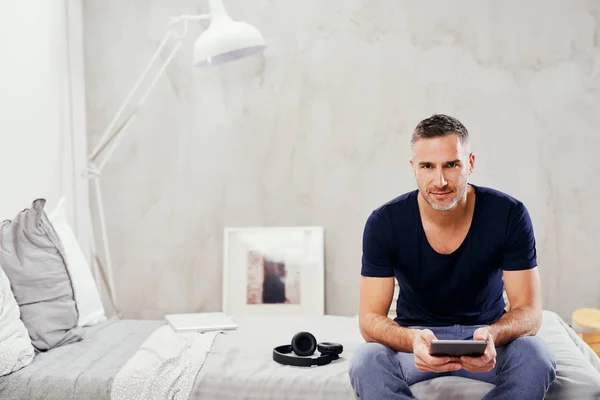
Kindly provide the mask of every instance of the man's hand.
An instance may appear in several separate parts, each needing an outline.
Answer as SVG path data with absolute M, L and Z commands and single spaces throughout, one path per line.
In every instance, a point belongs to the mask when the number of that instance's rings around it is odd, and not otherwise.
M 418 369 L 423 372 L 443 372 L 460 370 L 461 366 L 460 359 L 457 357 L 448 357 L 430 356 L 430 349 L 431 341 L 436 338 L 432 331 L 428 329 L 423 330 L 416 330 L 413 342 L 413 351 L 415 360 L 415 364 Z
M 473 335 L 473 340 L 486 340 L 488 343 L 484 355 L 477 357 L 472 357 L 464 356 L 459 359 L 463 368 L 471 372 L 487 372 L 494 368 L 496 364 L 496 350 L 493 337 L 488 327 L 483 327 L 476 330 Z

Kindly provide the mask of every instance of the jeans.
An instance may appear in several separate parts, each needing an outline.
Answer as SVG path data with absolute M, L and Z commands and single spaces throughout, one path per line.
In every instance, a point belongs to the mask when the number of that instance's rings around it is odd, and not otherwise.
M 556 361 L 551 351 L 544 341 L 534 336 L 519 338 L 496 349 L 496 366 L 488 372 L 473 373 L 463 369 L 457 371 L 438 373 L 422 372 L 416 368 L 413 353 L 397 352 L 382 344 L 369 342 L 361 345 L 350 361 L 349 372 L 352 387 L 361 400 L 380 399 L 416 399 L 409 387 L 419 382 L 441 376 L 458 376 L 487 382 L 496 385 L 483 399 L 507 400 L 524 399 L 530 400 L 543 399 L 547 390 L 556 377 Z M 442 327 L 428 327 L 438 339 L 472 339 L 473 333 L 479 326 L 467 326 L 455 325 Z

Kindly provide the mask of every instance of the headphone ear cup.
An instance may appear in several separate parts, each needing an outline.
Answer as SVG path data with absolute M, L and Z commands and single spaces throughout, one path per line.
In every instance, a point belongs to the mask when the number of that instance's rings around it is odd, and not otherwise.
M 332 356 L 336 356 L 336 357 L 343 352 L 343 345 L 338 343 L 330 342 L 322 342 L 317 345 L 317 348 L 321 354 L 326 355 Z
M 292 350 L 296 355 L 301 356 L 308 356 L 313 355 L 317 347 L 317 342 L 315 338 L 311 333 L 307 332 L 299 332 L 293 336 L 291 343 Z

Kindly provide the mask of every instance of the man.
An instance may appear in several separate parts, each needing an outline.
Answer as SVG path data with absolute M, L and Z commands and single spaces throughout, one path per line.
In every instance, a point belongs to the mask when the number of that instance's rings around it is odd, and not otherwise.
M 419 189 L 403 194 L 378 208 L 369 216 L 364 229 L 360 293 L 359 326 L 365 340 L 351 361 L 349 373 L 354 390 L 361 399 L 414 399 L 410 385 L 439 376 L 460 376 L 496 384 L 484 399 L 542 399 L 555 377 L 555 359 L 546 344 L 536 336 L 541 323 L 542 311 L 534 234 L 529 214 L 523 203 L 503 192 L 467 183 L 475 165 L 475 157 L 470 151 L 468 130 L 457 119 L 444 115 L 435 115 L 420 122 L 412 134 L 413 155 L 410 162 Z M 478 357 L 436 357 L 429 355 L 430 342 L 435 339 L 478 339 L 488 341 L 485 355 Z M 394 278 L 399 282 L 400 290 L 397 306 L 397 317 L 393 320 L 387 317 L 394 290 Z M 505 311 L 504 288 L 510 304 L 510 311 Z

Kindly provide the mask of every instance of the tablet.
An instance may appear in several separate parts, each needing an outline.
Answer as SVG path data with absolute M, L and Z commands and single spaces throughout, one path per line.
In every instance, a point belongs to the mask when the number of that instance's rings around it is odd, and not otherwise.
M 475 356 L 475 357 L 483 355 L 487 346 L 487 341 L 479 340 L 439 340 L 435 339 L 431 341 L 430 351 L 430 355 L 435 356 Z

